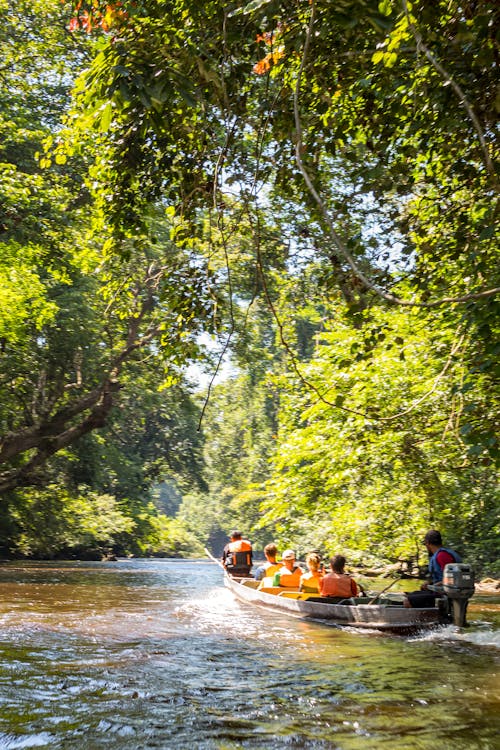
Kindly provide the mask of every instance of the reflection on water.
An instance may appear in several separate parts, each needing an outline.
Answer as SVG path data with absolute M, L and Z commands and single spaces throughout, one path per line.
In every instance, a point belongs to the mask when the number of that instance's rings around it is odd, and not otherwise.
M 310 623 L 238 602 L 221 585 L 220 569 L 208 562 L 148 560 L 87 564 L 7 564 L 0 567 L 0 749 L 33 748 L 136 750 L 143 748 L 218 750 L 300 748 L 353 750 L 434 750 L 438 746 L 460 750 L 498 750 L 500 599 L 474 600 L 470 607 L 471 628 L 461 631 L 451 626 L 407 639 Z

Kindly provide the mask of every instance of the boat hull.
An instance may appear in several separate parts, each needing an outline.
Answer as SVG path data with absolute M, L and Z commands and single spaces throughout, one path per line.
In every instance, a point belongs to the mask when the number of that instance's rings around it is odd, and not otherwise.
M 293 597 L 298 594 L 277 593 L 269 593 L 255 589 L 255 582 L 243 579 L 233 579 L 225 573 L 225 584 L 239 600 L 285 612 L 293 616 L 327 622 L 332 624 L 399 633 L 410 633 L 423 629 L 435 627 L 442 624 L 441 612 L 437 607 L 421 609 L 415 609 L 398 606 L 375 604 L 340 604 L 326 603 Z

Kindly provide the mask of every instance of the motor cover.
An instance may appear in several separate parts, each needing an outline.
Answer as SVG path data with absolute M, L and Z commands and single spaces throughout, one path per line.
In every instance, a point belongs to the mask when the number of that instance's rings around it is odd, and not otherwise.
M 444 566 L 442 585 L 444 593 L 450 598 L 469 598 L 473 595 L 475 587 L 474 584 L 474 573 L 470 565 L 462 563 L 450 563 Z

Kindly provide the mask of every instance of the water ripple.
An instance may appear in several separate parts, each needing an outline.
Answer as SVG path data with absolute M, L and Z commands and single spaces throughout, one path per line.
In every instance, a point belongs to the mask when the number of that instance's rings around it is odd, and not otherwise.
M 436 745 L 462 750 L 493 750 L 500 731 L 498 705 L 498 632 L 489 616 L 495 604 L 476 602 L 470 629 L 444 628 L 410 639 L 324 626 L 237 602 L 221 584 L 219 571 L 206 562 L 128 561 L 106 565 L 41 565 L 0 568 L 0 750 L 39 747 L 55 750 L 147 750 L 279 750 L 289 748 L 316 750 L 435 750 Z

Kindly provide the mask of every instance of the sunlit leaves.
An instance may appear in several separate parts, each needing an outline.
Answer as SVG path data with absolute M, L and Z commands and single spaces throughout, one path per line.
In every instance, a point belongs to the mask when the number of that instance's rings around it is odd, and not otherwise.
M 90 549 L 99 550 L 113 543 L 120 534 L 131 532 L 135 526 L 134 521 L 124 513 L 114 497 L 90 492 L 83 494 L 73 494 L 53 483 L 46 488 L 26 491 L 15 498 L 16 502 L 12 504 L 10 519 L 13 524 L 14 532 L 9 540 L 11 548 L 19 554 L 37 557 L 51 557 L 56 554 L 73 549 L 78 552 Z
M 29 247 L 21 248 L 13 243 L 9 245 L 0 245 L 0 339 L 6 344 L 19 344 L 26 336 L 28 331 L 33 327 L 40 332 L 43 327 L 53 321 L 57 308 L 55 302 L 46 296 L 46 279 L 42 277 L 35 260 L 40 251 L 38 247 Z
M 428 319 L 425 325 L 413 314 L 392 311 L 389 321 L 381 309 L 368 312 L 363 327 L 354 327 L 337 313 L 322 335 L 311 363 L 301 366 L 308 380 L 323 389 L 324 401 L 305 389 L 299 398 L 294 390 L 283 387 L 280 402 L 280 427 L 264 522 L 280 522 L 284 537 L 304 540 L 331 553 L 341 548 L 354 559 L 386 556 L 386 538 L 391 538 L 391 556 L 409 557 L 415 553 L 414 541 L 428 525 L 441 525 L 456 533 L 457 507 L 466 507 L 478 474 L 482 473 L 486 487 L 494 475 L 485 443 L 470 444 L 473 429 L 469 415 L 477 416 L 478 401 L 484 410 L 488 397 L 479 381 L 475 391 L 464 391 L 463 343 L 442 327 L 443 318 Z M 488 526 L 481 526 L 481 512 L 477 505 L 472 515 L 477 528 L 488 534 Z M 364 411 L 366 416 L 336 410 L 345 405 Z M 448 509 L 451 496 L 457 506 L 451 515 Z M 484 468 L 475 467 L 479 456 L 483 456 Z M 450 400 L 454 401 L 452 414 L 446 414 Z M 494 503 L 494 494 L 489 493 L 487 503 Z M 394 417 L 384 422 L 377 417 Z
M 240 15 L 247 15 L 259 10 L 264 7 L 270 4 L 271 0 L 253 0 L 247 4 L 243 7 L 235 9 L 229 13 L 229 17 Z

